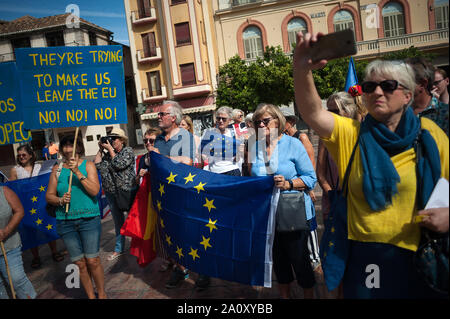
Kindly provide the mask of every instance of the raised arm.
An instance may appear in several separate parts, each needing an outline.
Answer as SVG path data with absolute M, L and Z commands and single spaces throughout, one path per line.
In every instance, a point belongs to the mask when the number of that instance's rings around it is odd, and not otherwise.
M 295 93 L 295 99 L 299 113 L 304 121 L 321 137 L 330 137 L 334 127 L 334 119 L 331 113 L 322 108 L 322 103 L 313 79 L 312 70 L 318 69 L 324 67 L 328 61 L 322 60 L 313 64 L 311 60 L 310 43 L 317 42 L 317 38 L 324 34 L 318 33 L 313 34 L 307 33 L 304 36 L 301 32 L 297 32 L 297 43 L 294 51 L 293 62 L 294 89 Z

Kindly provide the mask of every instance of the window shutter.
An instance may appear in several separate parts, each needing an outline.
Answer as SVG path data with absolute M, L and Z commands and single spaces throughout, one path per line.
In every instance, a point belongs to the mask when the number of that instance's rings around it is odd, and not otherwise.
M 150 57 L 149 37 L 149 33 L 146 33 L 141 35 L 142 37 L 143 49 L 144 53 L 144 57 Z
M 151 11 L 150 0 L 142 0 L 144 3 L 144 17 L 151 17 Z
M 155 33 L 153 32 L 149 33 L 148 34 L 148 43 L 150 52 L 150 56 L 155 56 L 157 55 L 156 48 L 156 44 Z
M 195 72 L 193 63 L 188 64 L 180 65 L 180 69 L 182 81 L 182 86 L 196 84 Z
M 175 29 L 177 45 L 188 44 L 186 43 L 191 43 L 190 34 L 189 23 L 187 22 L 183 23 L 180 23 L 175 25 Z

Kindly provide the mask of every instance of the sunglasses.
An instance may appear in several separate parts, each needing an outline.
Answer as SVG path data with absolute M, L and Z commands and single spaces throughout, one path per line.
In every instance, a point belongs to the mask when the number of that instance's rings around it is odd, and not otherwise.
M 222 117 L 216 117 L 216 121 L 218 122 L 221 121 L 225 122 L 230 118 Z
M 440 82 L 444 80 L 445 79 L 440 79 L 442 80 L 434 81 L 433 84 L 435 86 L 437 86 Z
M 381 82 L 367 81 L 361 83 L 361 88 L 364 93 L 373 93 L 378 85 L 379 86 L 380 86 L 383 91 L 391 93 L 397 89 L 399 85 L 402 86 L 398 81 L 394 80 L 385 80 Z
M 166 115 L 172 114 L 169 112 L 160 112 L 156 115 L 158 115 L 158 117 L 164 117 Z
M 26 157 L 29 155 L 27 154 L 18 154 L 17 157 L 19 158 Z
M 144 144 L 151 143 L 149 144 L 154 144 L 155 140 L 156 139 L 150 139 L 144 138 L 143 140 Z
M 256 127 L 259 127 L 261 123 L 264 123 L 264 126 L 266 126 L 274 119 L 272 118 L 264 118 L 266 119 L 259 120 L 255 120 L 254 122 Z

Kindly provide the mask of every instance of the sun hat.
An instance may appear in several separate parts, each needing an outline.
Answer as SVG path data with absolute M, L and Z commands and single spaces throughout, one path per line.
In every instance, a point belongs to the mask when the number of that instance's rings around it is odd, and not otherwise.
M 118 136 L 126 140 L 128 140 L 128 137 L 125 135 L 125 131 L 123 129 L 119 128 L 113 128 L 111 132 L 107 135 L 110 136 Z

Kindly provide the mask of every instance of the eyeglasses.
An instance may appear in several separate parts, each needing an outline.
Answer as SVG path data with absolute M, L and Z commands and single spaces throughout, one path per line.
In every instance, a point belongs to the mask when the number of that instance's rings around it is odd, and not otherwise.
M 216 117 L 216 121 L 218 122 L 222 121 L 225 122 L 230 118 L 222 117 Z
M 264 123 L 264 126 L 267 126 L 270 122 L 271 120 L 272 122 L 273 118 L 264 118 L 266 119 L 259 120 L 255 120 L 254 122 L 256 127 L 259 127 L 261 123 Z
M 27 154 L 18 154 L 17 157 L 22 158 L 22 157 L 26 157 L 29 155 Z
M 150 139 L 144 138 L 143 140 L 144 144 L 151 143 L 149 144 L 154 144 L 155 140 L 156 139 Z
M 169 112 L 160 112 L 156 115 L 158 115 L 158 117 L 164 117 L 166 115 L 172 114 Z
M 440 82 L 444 80 L 445 79 L 440 79 L 442 80 L 434 81 L 433 84 L 435 86 L 437 86 Z
M 362 83 L 361 84 L 362 91 L 365 93 L 373 93 L 378 85 L 379 86 L 380 86 L 383 91 L 391 93 L 397 89 L 399 85 L 402 86 L 398 81 L 394 80 L 383 80 L 385 81 L 378 82 L 370 81 L 366 81 Z

